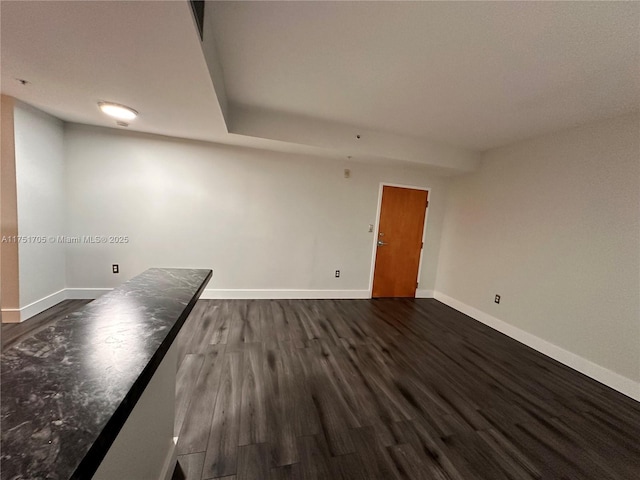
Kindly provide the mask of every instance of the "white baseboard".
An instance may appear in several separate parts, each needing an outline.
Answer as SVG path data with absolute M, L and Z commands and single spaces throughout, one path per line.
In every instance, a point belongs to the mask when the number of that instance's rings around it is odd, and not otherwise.
M 18 309 L 2 309 L 2 323 L 17 323 L 22 322 L 48 309 L 67 299 L 95 299 L 113 289 L 110 288 L 65 288 Z
M 66 299 L 94 299 L 98 298 L 104 294 L 110 292 L 113 288 L 66 288 Z
M 369 290 L 320 290 L 266 289 L 205 289 L 200 298 L 205 299 L 366 299 L 371 298 Z M 77 288 L 71 287 L 59 291 L 19 309 L 3 309 L 3 323 L 17 323 L 32 317 L 66 299 L 95 299 L 112 290 L 112 288 Z M 417 289 L 415 298 L 434 298 L 434 290 Z
M 3 322 L 8 323 L 16 323 L 24 321 L 54 306 L 67 298 L 65 288 L 58 291 L 18 309 L 3 309 Z
M 582 357 L 499 319 L 437 291 L 433 294 L 435 299 L 510 337 L 603 384 L 640 402 L 640 383 L 610 370 Z
M 416 290 L 415 298 L 434 298 L 434 292 L 435 291 L 431 290 L 417 289 L 419 290 Z
M 200 298 L 203 299 L 366 299 L 370 298 L 370 292 L 367 290 L 304 290 L 282 289 L 205 289 Z
M 65 289 L 62 289 L 41 299 L 26 306 L 21 308 L 21 321 L 34 316 L 37 314 L 42 312 L 47 309 L 52 307 L 66 299 L 66 293 Z
M 370 294 L 368 290 L 304 290 L 282 289 L 205 289 L 200 298 L 203 299 L 366 299 L 370 298 Z M 66 288 L 67 295 L 66 299 L 94 299 L 112 290 L 109 288 Z

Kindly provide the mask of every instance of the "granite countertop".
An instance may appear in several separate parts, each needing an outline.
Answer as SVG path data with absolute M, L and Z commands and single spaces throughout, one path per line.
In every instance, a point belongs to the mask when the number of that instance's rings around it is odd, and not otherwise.
M 43 330 L 2 352 L 0 384 L 1 458 L 0 473 L 2 479 L 88 479 L 93 475 L 163 358 L 212 275 L 212 270 L 152 268 Z

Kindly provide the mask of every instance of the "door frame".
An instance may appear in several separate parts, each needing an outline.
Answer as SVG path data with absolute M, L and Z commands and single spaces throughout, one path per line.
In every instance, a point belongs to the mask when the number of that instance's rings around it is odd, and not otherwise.
M 431 187 L 426 187 L 416 186 L 385 182 L 380 182 L 379 187 L 376 218 L 374 228 L 374 236 L 372 242 L 372 256 L 370 272 L 369 291 L 369 298 L 372 299 L 373 284 L 377 251 L 377 244 L 379 229 L 383 190 L 384 186 L 403 188 L 424 191 L 428 191 L 428 201 L 430 202 Z M 420 252 L 418 272 L 416 281 L 418 284 L 421 273 L 424 250 L 424 245 L 426 237 L 428 214 L 428 206 L 426 209 L 422 235 L 423 247 Z

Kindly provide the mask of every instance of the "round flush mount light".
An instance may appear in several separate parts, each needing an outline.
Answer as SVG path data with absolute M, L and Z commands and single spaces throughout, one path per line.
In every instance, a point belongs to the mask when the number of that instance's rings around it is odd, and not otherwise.
M 119 120 L 125 121 L 129 121 L 135 119 L 139 113 L 137 111 L 127 106 L 111 102 L 106 102 L 100 101 L 98 105 L 102 112 L 110 116 Z

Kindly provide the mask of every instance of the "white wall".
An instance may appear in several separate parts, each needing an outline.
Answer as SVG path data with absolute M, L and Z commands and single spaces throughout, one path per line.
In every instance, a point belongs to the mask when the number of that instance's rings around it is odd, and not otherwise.
M 480 171 L 453 179 L 449 189 L 436 290 L 456 301 L 490 316 L 636 382 L 640 380 L 640 122 L 636 114 L 565 131 L 485 153 Z M 494 304 L 494 294 L 502 294 L 501 304 Z
M 432 188 L 420 289 L 434 289 L 446 180 L 421 169 L 369 165 L 188 141 L 78 125 L 66 125 L 65 130 L 69 226 L 68 235 L 127 235 L 131 241 L 127 244 L 87 245 L 69 245 L 67 252 L 67 283 L 70 288 L 99 288 L 112 287 L 152 266 L 214 268 L 214 278 L 208 287 L 223 290 L 269 289 L 352 291 L 368 294 L 374 233 L 368 233 L 368 225 L 375 223 L 380 181 Z M 120 263 L 121 275 L 111 274 L 111 263 Z M 351 178 L 344 179 L 343 169 L 351 168 Z M 335 269 L 341 269 L 341 279 L 334 278 Z
M 24 103 L 16 102 L 14 117 L 18 229 L 19 236 L 55 236 L 64 234 L 65 224 L 63 122 Z M 19 243 L 19 273 L 21 314 L 23 320 L 58 302 L 63 296 L 52 298 L 48 301 L 43 299 L 65 288 L 65 246 L 48 241 L 44 243 Z M 35 310 L 24 307 L 42 300 Z

